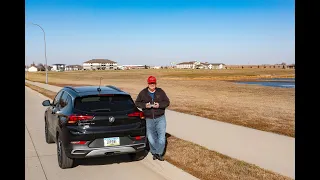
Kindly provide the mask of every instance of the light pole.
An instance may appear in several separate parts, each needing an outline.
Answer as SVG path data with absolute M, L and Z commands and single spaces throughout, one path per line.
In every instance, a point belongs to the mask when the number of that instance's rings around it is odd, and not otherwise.
M 45 53 L 45 59 L 46 67 L 45 65 L 46 75 L 46 84 L 48 84 L 48 68 L 47 63 L 46 48 L 46 43 L 45 32 L 43 28 L 39 25 L 34 23 L 30 23 L 37 26 L 40 28 L 42 29 L 40 30 L 42 30 L 44 35 L 44 39 Z

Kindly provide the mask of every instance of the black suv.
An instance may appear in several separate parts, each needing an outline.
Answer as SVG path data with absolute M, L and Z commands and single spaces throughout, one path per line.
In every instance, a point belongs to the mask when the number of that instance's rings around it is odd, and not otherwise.
M 132 160 L 141 160 L 146 156 L 147 152 L 146 124 L 143 112 L 138 109 L 129 94 L 113 86 L 106 86 L 102 87 L 96 86 L 86 86 L 70 87 L 68 86 L 61 89 L 55 97 L 52 103 L 48 100 L 42 102 L 42 106 L 48 106 L 44 114 L 45 126 L 45 138 L 47 143 L 57 143 L 57 148 L 58 164 L 62 169 L 74 167 L 74 160 L 78 158 L 84 158 L 123 154 L 129 154 Z

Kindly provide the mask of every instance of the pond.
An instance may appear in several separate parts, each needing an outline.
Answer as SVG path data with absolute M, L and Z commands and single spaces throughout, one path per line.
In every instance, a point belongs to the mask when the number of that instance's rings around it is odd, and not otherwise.
M 295 88 L 295 78 L 274 78 L 270 79 L 260 79 L 252 81 L 239 81 L 236 83 L 245 84 L 252 84 L 266 86 L 276 87 L 285 88 Z

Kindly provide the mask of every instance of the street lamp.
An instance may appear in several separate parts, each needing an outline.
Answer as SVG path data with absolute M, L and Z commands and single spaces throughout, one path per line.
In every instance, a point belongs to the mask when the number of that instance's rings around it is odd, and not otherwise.
M 40 28 L 42 29 L 40 30 L 42 30 L 44 35 L 44 39 L 45 53 L 45 59 L 46 67 L 45 65 L 46 75 L 46 84 L 48 84 L 48 68 L 47 63 L 46 48 L 46 43 L 45 32 L 43 28 L 39 25 L 34 23 L 30 23 L 37 26 Z

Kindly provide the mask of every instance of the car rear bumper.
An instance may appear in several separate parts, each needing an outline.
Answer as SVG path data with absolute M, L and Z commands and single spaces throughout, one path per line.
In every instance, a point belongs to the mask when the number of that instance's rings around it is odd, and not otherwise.
M 121 146 L 108 147 L 96 148 L 92 148 L 85 146 L 79 146 L 72 149 L 68 151 L 66 151 L 70 153 L 67 153 L 70 158 L 88 158 L 93 157 L 108 156 L 120 154 L 124 154 L 135 153 L 146 149 L 146 143 L 140 143 L 138 144 L 129 145 Z

